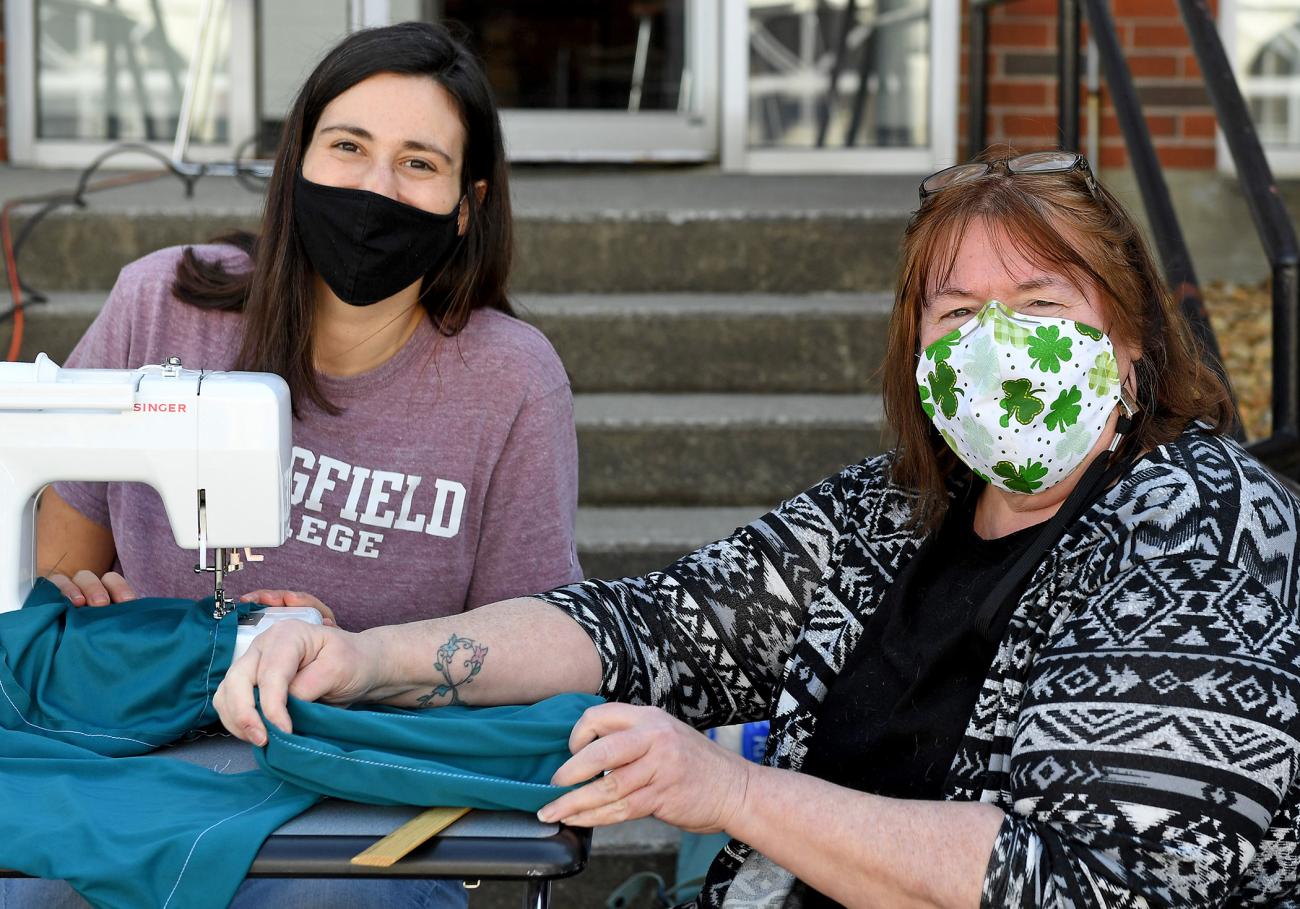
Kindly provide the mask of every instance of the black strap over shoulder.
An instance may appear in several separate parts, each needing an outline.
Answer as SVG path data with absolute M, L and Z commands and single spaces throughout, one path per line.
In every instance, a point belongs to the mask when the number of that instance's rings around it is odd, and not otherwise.
M 1116 458 L 1114 454 L 1124 434 L 1129 431 L 1132 421 L 1128 415 L 1121 414 L 1116 427 L 1117 433 L 1111 448 L 1094 459 L 1074 489 L 1052 518 L 1044 523 L 1040 532 L 981 603 L 976 615 L 975 628 L 985 639 L 996 642 L 1001 632 L 995 634 L 994 625 L 1004 606 L 1022 586 L 1046 553 L 1058 543 L 1069 526 L 1108 488 L 1127 470 L 1134 457 L 1130 456 Z

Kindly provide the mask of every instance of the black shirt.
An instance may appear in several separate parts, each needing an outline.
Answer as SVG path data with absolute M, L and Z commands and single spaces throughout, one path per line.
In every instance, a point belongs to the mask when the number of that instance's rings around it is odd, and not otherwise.
M 1041 532 L 1037 525 L 991 541 L 979 538 L 973 529 L 975 490 L 966 499 L 950 508 L 942 526 L 905 569 L 866 624 L 861 641 L 830 688 L 818 714 L 817 726 L 801 770 L 853 789 L 895 798 L 941 799 L 943 785 L 1012 609 L 1025 583 L 1005 603 L 988 639 L 975 627 L 975 615 L 988 592 Z M 809 908 L 839 905 L 809 890 L 804 905 Z

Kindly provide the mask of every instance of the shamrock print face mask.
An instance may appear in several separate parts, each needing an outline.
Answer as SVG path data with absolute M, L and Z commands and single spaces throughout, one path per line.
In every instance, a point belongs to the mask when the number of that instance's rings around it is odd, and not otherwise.
M 1100 329 L 1066 319 L 1021 315 L 997 301 L 990 301 L 964 325 L 928 345 L 920 355 L 916 376 L 923 408 L 954 452 L 982 479 L 1012 493 L 1033 494 L 1053 486 L 1077 468 L 1095 444 L 1120 397 L 1120 379 L 1113 345 Z

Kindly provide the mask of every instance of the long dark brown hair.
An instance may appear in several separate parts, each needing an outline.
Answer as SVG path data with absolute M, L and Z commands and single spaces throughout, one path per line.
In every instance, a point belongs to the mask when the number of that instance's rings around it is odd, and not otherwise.
M 513 241 L 507 166 L 498 111 L 482 65 L 464 42 L 441 24 L 409 23 L 354 32 L 331 50 L 307 78 L 286 119 L 268 188 L 260 235 L 234 231 L 217 238 L 250 254 L 252 270 L 232 272 L 185 249 L 172 289 L 178 298 L 197 307 L 243 311 L 243 334 L 236 369 L 277 373 L 288 382 L 296 407 L 305 398 L 330 413 L 340 413 L 320 389 L 313 359 L 313 273 L 293 221 L 293 183 L 322 111 L 336 96 L 379 72 L 429 76 L 446 90 L 458 107 L 465 133 L 461 190 L 468 208 L 467 230 L 448 264 L 425 276 L 420 301 L 439 332 L 450 337 L 463 329 L 473 308 L 487 307 L 514 314 L 506 293 Z M 485 181 L 488 189 L 481 200 L 473 189 L 477 181 Z
M 1124 443 L 1129 450 L 1145 451 L 1175 439 L 1193 419 L 1206 422 L 1216 433 L 1229 430 L 1235 417 L 1230 395 L 1219 373 L 1206 363 L 1185 318 L 1159 274 L 1141 233 L 1119 201 L 1099 183 L 1090 184 L 1083 172 L 1011 175 L 997 166 L 981 178 L 954 184 L 926 198 L 905 232 L 882 381 L 886 414 L 899 442 L 892 471 L 895 481 L 920 493 L 915 519 L 926 528 L 938 526 L 947 507 L 946 478 L 962 466 L 922 409 L 915 377 L 922 315 L 926 301 L 946 281 L 953 268 L 962 236 L 970 224 L 983 220 L 998 248 L 1095 288 L 1102 297 L 1107 331 L 1114 344 L 1141 352 L 1133 364 L 1139 410 Z M 982 155 L 980 160 L 997 161 L 1007 154 Z

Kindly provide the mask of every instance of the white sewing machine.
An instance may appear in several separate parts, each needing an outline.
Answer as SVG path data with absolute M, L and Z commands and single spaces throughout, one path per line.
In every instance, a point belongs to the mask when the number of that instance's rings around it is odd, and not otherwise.
M 34 363 L 0 363 L 0 613 L 20 608 L 35 583 L 35 499 L 44 486 L 56 480 L 139 481 L 153 486 L 161 495 L 177 545 L 198 551 L 196 570 L 214 574 L 216 619 L 233 608 L 225 593 L 224 574 L 241 566 L 232 554 L 241 547 L 278 547 L 288 538 L 290 517 L 291 413 L 289 389 L 280 377 L 265 373 L 200 371 L 183 368 L 179 360 L 135 370 L 62 369 L 42 353 Z

